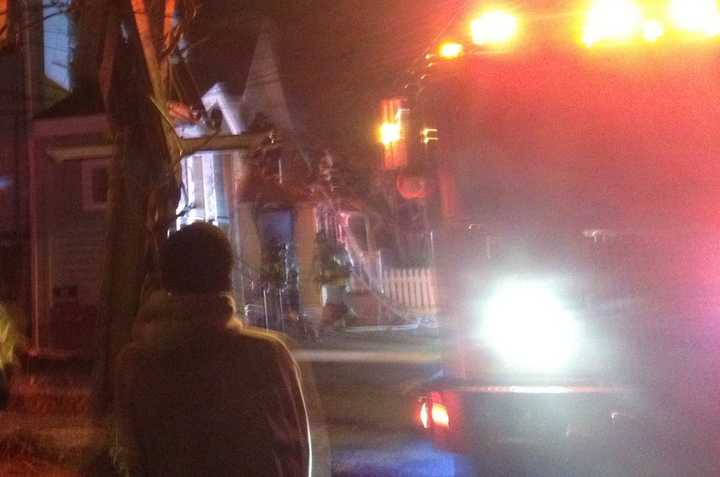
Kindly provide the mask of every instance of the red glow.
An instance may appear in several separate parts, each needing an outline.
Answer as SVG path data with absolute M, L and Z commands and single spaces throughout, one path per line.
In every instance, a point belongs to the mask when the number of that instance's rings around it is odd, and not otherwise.
M 709 79 L 715 63 L 715 49 L 698 47 L 677 56 L 657 54 L 651 62 L 640 55 L 598 55 L 569 62 L 564 58 L 502 58 L 484 61 L 483 66 L 472 69 L 472 80 L 478 89 L 466 91 L 467 104 L 483 104 L 483 110 L 472 125 L 459 124 L 463 134 L 471 134 L 479 123 L 484 128 L 485 152 L 483 173 L 487 175 L 491 166 L 496 177 L 511 177 L 515 169 L 523 165 L 528 183 L 543 191 L 553 191 L 558 200 L 558 214 L 570 214 L 578 208 L 571 198 L 581 197 L 586 206 L 609 211 L 603 219 L 615 226 L 675 223 L 681 219 L 691 219 L 695 222 L 715 219 L 720 194 L 707 178 L 717 177 L 720 166 L 712 158 L 720 149 L 720 128 L 714 119 L 720 111 L 719 104 L 706 99 L 720 97 L 720 86 Z M 477 159 L 458 154 L 452 137 L 438 142 L 439 153 L 450 172 L 438 182 L 440 193 L 451 197 L 442 204 L 449 209 L 454 204 L 450 193 L 456 181 L 459 189 L 475 187 Z M 680 177 L 697 181 L 697 187 L 683 187 Z
M 433 402 L 432 405 L 431 415 L 433 424 L 445 428 L 449 428 L 449 415 L 446 407 L 442 404 Z

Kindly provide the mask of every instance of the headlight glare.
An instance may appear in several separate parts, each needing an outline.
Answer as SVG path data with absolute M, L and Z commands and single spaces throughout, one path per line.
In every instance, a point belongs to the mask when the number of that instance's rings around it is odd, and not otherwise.
M 580 345 L 581 329 L 571 309 L 560 298 L 552 285 L 534 281 L 514 279 L 501 283 L 481 308 L 482 319 L 480 333 L 481 340 L 492 349 L 510 366 L 529 370 L 546 371 L 555 371 L 563 369 L 570 364 Z

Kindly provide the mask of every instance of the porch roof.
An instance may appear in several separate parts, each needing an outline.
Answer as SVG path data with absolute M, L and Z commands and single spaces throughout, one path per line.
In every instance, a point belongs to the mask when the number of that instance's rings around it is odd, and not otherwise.
M 100 93 L 96 88 L 85 88 L 72 91 L 69 95 L 41 113 L 36 116 L 36 119 L 47 119 L 67 117 L 96 115 L 105 113 L 105 109 L 103 103 Z

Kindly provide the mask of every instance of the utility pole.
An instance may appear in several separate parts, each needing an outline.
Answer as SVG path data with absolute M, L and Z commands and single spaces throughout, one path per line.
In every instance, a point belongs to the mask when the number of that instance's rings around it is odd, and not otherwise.
M 172 133 L 153 104 L 165 104 L 166 86 L 161 83 L 160 62 L 152 37 L 151 9 L 145 0 L 125 0 L 112 6 L 107 0 L 103 2 L 92 2 L 105 19 L 105 36 L 102 48 L 102 63 L 98 65 L 97 76 L 114 135 L 114 153 L 111 170 L 105 266 L 98 328 L 97 353 L 94 372 L 96 409 L 100 415 L 105 412 L 112 399 L 113 362 L 118 352 L 131 338 L 132 321 L 141 303 L 141 296 L 148 274 L 152 272 L 159 225 L 167 221 L 168 211 L 178 185 L 171 165 L 179 160 L 179 150 L 171 146 L 168 133 Z M 120 36 L 121 28 L 128 35 L 124 45 Z M 88 27 L 83 26 L 81 34 L 88 35 Z M 164 195 L 166 199 L 163 207 L 160 197 Z M 91 48 L 86 42 L 82 47 Z
M 143 294 L 157 286 L 157 251 L 175 217 L 180 188 L 179 164 L 182 158 L 199 140 L 187 141 L 178 138 L 166 112 L 170 89 L 170 58 L 176 38 L 173 26 L 176 0 L 124 0 L 118 3 L 107 0 L 89 1 L 97 10 L 92 22 L 105 19 L 104 40 L 96 43 L 103 50 L 94 52 L 101 60 L 97 67 L 96 73 L 115 137 L 110 183 L 108 228 L 101 312 L 98 322 L 97 354 L 94 373 L 96 412 L 103 414 L 112 399 L 113 360 L 120 350 L 131 338 L 132 321 L 142 302 Z M 204 150 L 213 150 L 218 139 L 217 149 L 255 149 L 269 134 L 201 137 Z M 122 39 L 121 29 L 128 38 Z

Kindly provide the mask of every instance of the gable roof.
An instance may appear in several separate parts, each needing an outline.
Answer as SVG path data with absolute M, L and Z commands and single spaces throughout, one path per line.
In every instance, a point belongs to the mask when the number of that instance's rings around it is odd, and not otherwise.
M 186 58 L 199 91 L 202 95 L 218 82 L 226 83 L 229 94 L 240 94 L 244 90 L 254 53 L 258 35 L 257 27 L 260 19 L 253 14 L 249 13 L 242 2 L 232 2 L 226 6 L 225 2 L 206 2 L 196 18 L 188 25 L 186 37 L 189 46 Z

